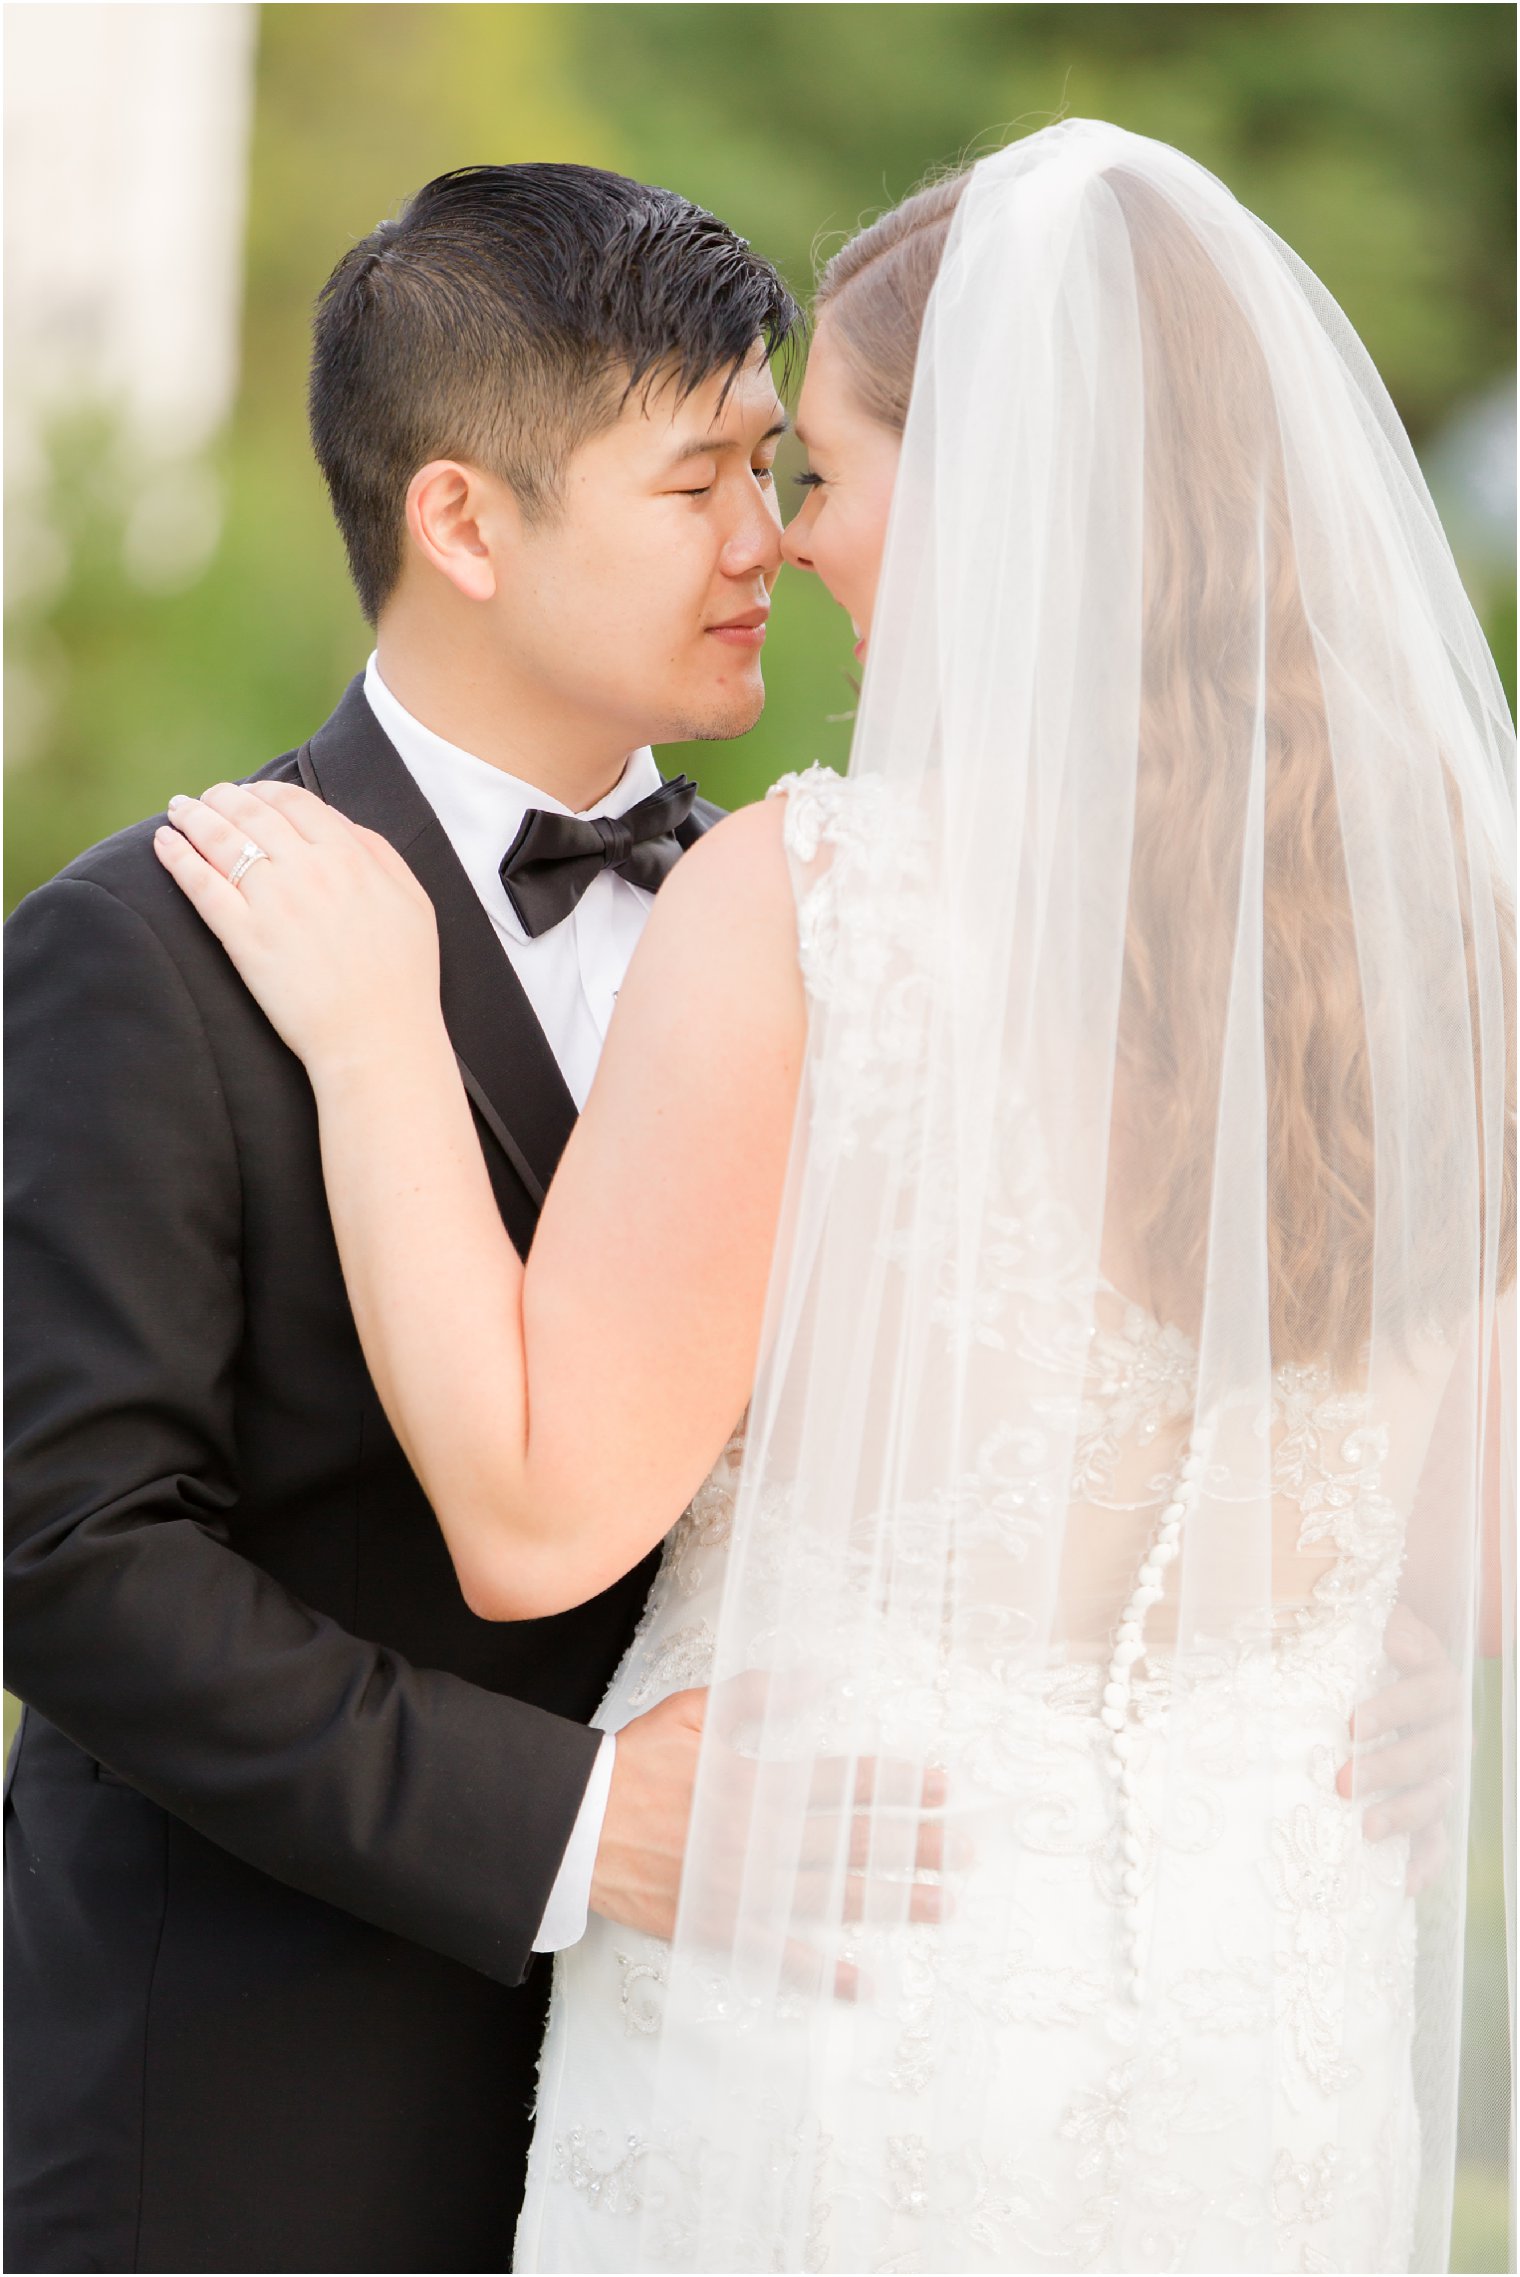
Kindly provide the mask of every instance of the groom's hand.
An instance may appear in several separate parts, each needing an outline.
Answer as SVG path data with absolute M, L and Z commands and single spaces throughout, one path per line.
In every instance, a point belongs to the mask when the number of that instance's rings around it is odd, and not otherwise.
M 620 1731 L 591 1892 L 591 1909 L 636 1930 L 664 1939 L 672 1937 L 708 1693 L 698 1688 L 672 1695 Z M 918 1813 L 907 1913 L 914 1922 L 938 1921 L 950 1908 L 942 1873 L 966 1862 L 965 1845 L 947 1843 L 944 1818 L 945 1788 L 942 1774 L 912 1766 L 824 1760 L 816 1765 L 804 1845 L 797 1862 L 792 1919 L 859 1921 L 875 1910 L 871 1869 L 872 1801 Z M 742 1889 L 745 1841 L 750 1830 L 748 1800 L 740 1782 L 731 1782 L 727 1798 L 734 1811 L 731 1876 L 711 1875 L 704 1896 L 716 1915 L 707 1927 L 716 1938 L 726 1935 Z M 895 1912 L 903 1895 L 894 1875 L 883 1875 L 879 1897 Z M 843 1817 L 850 1819 L 846 1848 L 842 1845 Z M 848 1860 L 842 1885 L 838 1877 L 841 1860 Z
M 1372 1842 L 1407 1833 L 1410 1840 L 1406 1887 L 1413 1896 L 1440 1875 L 1450 1850 L 1446 1821 L 1464 1751 L 1461 1678 L 1436 1634 L 1403 1605 L 1397 1605 L 1385 1629 L 1384 1650 L 1398 1673 L 1394 1681 L 1355 1709 L 1350 1731 L 1359 1753 L 1341 1767 L 1336 1786 L 1345 1799 L 1375 1791 L 1377 1799 L 1364 1814 L 1363 1833 Z
M 612 1779 L 591 1888 L 591 1909 L 633 1929 L 667 1940 L 672 1936 L 707 1697 L 705 1689 L 674 1693 L 618 1733 Z

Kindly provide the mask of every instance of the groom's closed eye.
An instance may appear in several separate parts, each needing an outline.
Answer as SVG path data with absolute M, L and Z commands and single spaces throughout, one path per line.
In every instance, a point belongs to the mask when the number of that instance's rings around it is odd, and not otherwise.
M 715 485 L 710 482 L 698 487 L 682 487 L 672 494 L 693 497 L 707 496 Z M 767 484 L 774 484 L 774 469 L 768 465 L 753 467 L 751 471 L 760 482 Z
M 743 447 L 737 438 L 708 436 L 690 440 L 674 453 L 677 467 L 689 461 L 700 461 L 705 480 L 698 484 L 674 484 L 671 494 L 698 497 L 708 494 L 716 482 L 718 462 Z M 787 430 L 787 421 L 783 415 L 752 445 L 751 471 L 758 481 L 773 484 L 775 448 Z
M 767 459 L 752 463 L 751 471 L 757 480 L 768 485 L 774 485 L 775 473 L 773 461 Z M 694 497 L 706 496 L 714 486 L 716 479 L 715 474 L 698 486 L 679 486 L 673 494 Z

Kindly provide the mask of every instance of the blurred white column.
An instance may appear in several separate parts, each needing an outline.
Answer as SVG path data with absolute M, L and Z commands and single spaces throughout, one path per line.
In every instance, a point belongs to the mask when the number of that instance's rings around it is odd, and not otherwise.
M 218 517 L 215 485 L 200 458 L 229 415 L 237 383 L 244 216 L 257 10 L 239 0 L 71 4 L 71 0 L 18 0 L 4 9 L 4 195 L 7 571 L 24 592 L 46 586 L 59 574 L 58 541 L 46 531 L 44 435 L 58 419 L 95 407 L 117 427 L 132 497 L 124 544 L 128 570 L 148 584 L 173 584 L 196 572 L 215 545 Z

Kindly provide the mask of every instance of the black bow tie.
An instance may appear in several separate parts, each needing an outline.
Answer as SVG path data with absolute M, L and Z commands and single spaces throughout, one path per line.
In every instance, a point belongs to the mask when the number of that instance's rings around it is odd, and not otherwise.
M 696 783 L 683 774 L 618 817 L 583 818 L 530 808 L 499 868 L 502 883 L 527 935 L 536 938 L 568 916 L 596 876 L 610 868 L 639 888 L 656 893 L 683 850 L 673 833 L 689 814 L 696 796 Z

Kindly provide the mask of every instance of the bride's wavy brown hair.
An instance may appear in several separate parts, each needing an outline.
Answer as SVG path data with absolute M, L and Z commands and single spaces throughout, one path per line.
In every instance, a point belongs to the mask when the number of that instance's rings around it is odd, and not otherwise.
M 1268 1307 L 1273 1362 L 1330 1361 L 1338 1376 L 1354 1379 L 1374 1327 L 1399 1339 L 1453 1325 L 1472 1292 L 1472 1260 L 1460 1226 L 1431 1218 L 1401 1225 L 1400 1303 L 1390 1319 L 1375 1284 L 1377 1213 L 1369 1028 L 1381 1011 L 1363 992 L 1332 747 L 1313 636 L 1305 618 L 1271 389 L 1252 333 L 1198 240 L 1152 188 L 1117 168 L 1106 177 L 1128 227 L 1139 295 L 1146 391 L 1146 474 L 1141 715 L 1129 907 L 1119 1019 L 1115 1167 L 1111 1190 L 1153 1311 L 1195 1335 L 1201 1328 L 1229 987 L 1237 929 L 1252 738 L 1265 738 L 1262 965 L 1266 1092 Z M 861 409 L 896 432 L 904 428 L 923 317 L 967 172 L 923 189 L 846 243 L 822 271 L 815 306 L 842 348 Z M 1467 974 L 1450 1016 L 1470 1023 L 1479 1088 L 1478 954 L 1461 802 L 1445 773 Z M 1433 1113 L 1420 1136 L 1433 1191 L 1461 1192 L 1471 1183 L 1472 1115 Z M 1504 1163 L 1498 1196 L 1479 1195 L 1484 1218 L 1496 1206 L 1501 1287 L 1514 1278 L 1516 1236 L 1514 1051 L 1507 1042 Z M 1514 1000 L 1514 911 L 1496 895 L 1506 1039 Z

